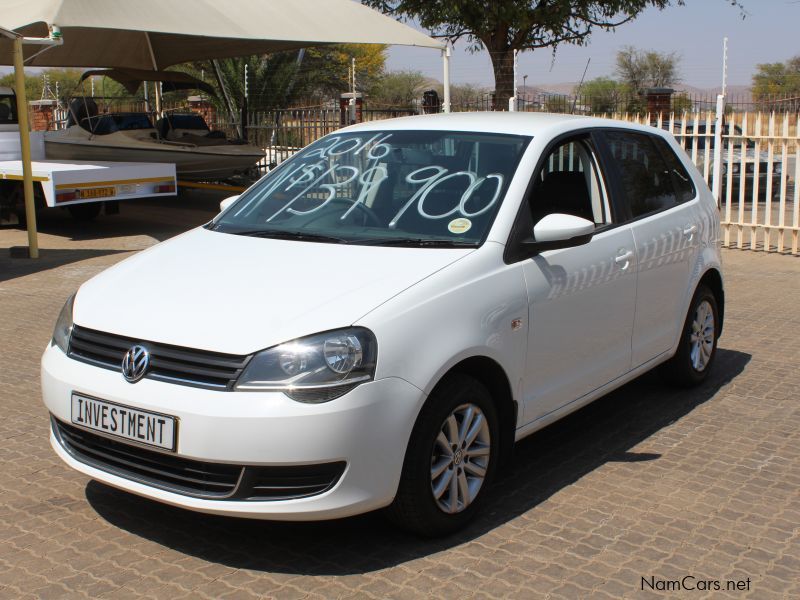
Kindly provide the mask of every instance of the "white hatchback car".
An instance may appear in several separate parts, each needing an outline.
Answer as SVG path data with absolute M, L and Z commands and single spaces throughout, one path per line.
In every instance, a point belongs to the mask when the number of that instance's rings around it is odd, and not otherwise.
M 608 120 L 558 115 L 475 113 L 412 117 L 357 125 L 324 137 L 293 156 L 231 203 L 211 222 L 133 256 L 86 282 L 64 307 L 42 361 L 42 396 L 52 416 L 52 447 L 67 464 L 96 480 L 161 502 L 214 514 L 289 520 L 329 519 L 384 508 L 407 527 L 427 535 L 446 533 L 464 524 L 477 510 L 496 469 L 517 441 L 660 364 L 669 380 L 683 385 L 701 383 L 713 363 L 724 307 L 718 212 L 708 188 L 672 136 L 658 129 Z

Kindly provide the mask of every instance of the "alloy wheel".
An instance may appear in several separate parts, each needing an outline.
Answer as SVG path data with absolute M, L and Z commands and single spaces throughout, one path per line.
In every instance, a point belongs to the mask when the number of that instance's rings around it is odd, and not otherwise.
M 706 300 L 704 300 L 697 306 L 691 327 L 690 340 L 690 355 L 692 366 L 697 372 L 701 372 L 705 370 L 711 357 L 714 348 L 715 326 L 714 313 L 711 304 Z
M 437 505 L 443 512 L 451 514 L 458 513 L 466 509 L 476 498 L 485 480 L 490 460 L 491 444 L 489 425 L 485 415 L 477 405 L 469 403 L 456 407 L 444 421 L 437 436 L 431 458 L 431 489 Z

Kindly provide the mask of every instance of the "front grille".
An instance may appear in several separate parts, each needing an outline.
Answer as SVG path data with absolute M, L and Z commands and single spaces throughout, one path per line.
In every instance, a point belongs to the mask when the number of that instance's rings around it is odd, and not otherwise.
M 200 498 L 250 501 L 285 500 L 318 495 L 332 488 L 342 476 L 347 463 L 341 462 L 294 466 L 256 466 L 208 462 L 183 458 L 175 455 L 146 449 L 84 430 L 51 417 L 53 430 L 61 446 L 78 461 L 115 475 L 174 493 Z
M 224 498 L 233 495 L 242 475 L 243 466 L 190 460 L 173 455 L 145 449 L 108 438 L 53 419 L 53 427 L 62 446 L 77 460 L 113 474 L 168 490 L 192 496 Z
M 217 353 L 192 349 L 135 339 L 97 331 L 75 325 L 71 335 L 68 355 L 74 359 L 121 373 L 121 363 L 126 352 L 133 346 L 138 344 L 146 347 L 150 355 L 150 366 L 145 378 L 191 386 L 224 391 L 232 391 L 237 379 L 251 357 Z

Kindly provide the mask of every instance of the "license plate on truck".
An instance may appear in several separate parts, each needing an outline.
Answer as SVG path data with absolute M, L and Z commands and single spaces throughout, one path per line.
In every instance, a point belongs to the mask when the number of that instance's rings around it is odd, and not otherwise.
M 73 392 L 71 399 L 71 422 L 76 425 L 103 433 L 108 435 L 142 444 L 172 451 L 176 450 L 177 434 L 177 417 L 130 407 Z
M 79 190 L 79 199 L 91 199 L 111 197 L 114 196 L 116 191 L 114 187 L 101 187 L 99 188 L 93 188 L 83 189 Z

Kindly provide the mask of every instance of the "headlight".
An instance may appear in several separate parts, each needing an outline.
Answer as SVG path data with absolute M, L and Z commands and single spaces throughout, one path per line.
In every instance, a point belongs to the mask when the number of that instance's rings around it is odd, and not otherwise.
M 297 401 L 311 403 L 325 402 L 341 396 L 360 384 L 373 379 L 377 353 L 377 346 L 374 334 L 365 328 L 349 328 L 322 333 L 288 342 L 257 353 L 246 366 L 236 385 L 238 391 L 280 391 Z
M 738 163 L 734 163 L 732 164 L 732 168 L 731 170 L 733 174 L 738 174 L 740 171 L 740 166 L 742 166 Z
M 777 162 L 773 164 L 773 173 L 776 175 L 780 175 L 782 172 L 782 163 L 778 162 Z
M 55 326 L 52 339 L 52 343 L 59 347 L 65 353 L 67 353 L 71 334 L 73 326 L 73 307 L 75 294 L 72 294 L 67 300 L 58 317 Z

